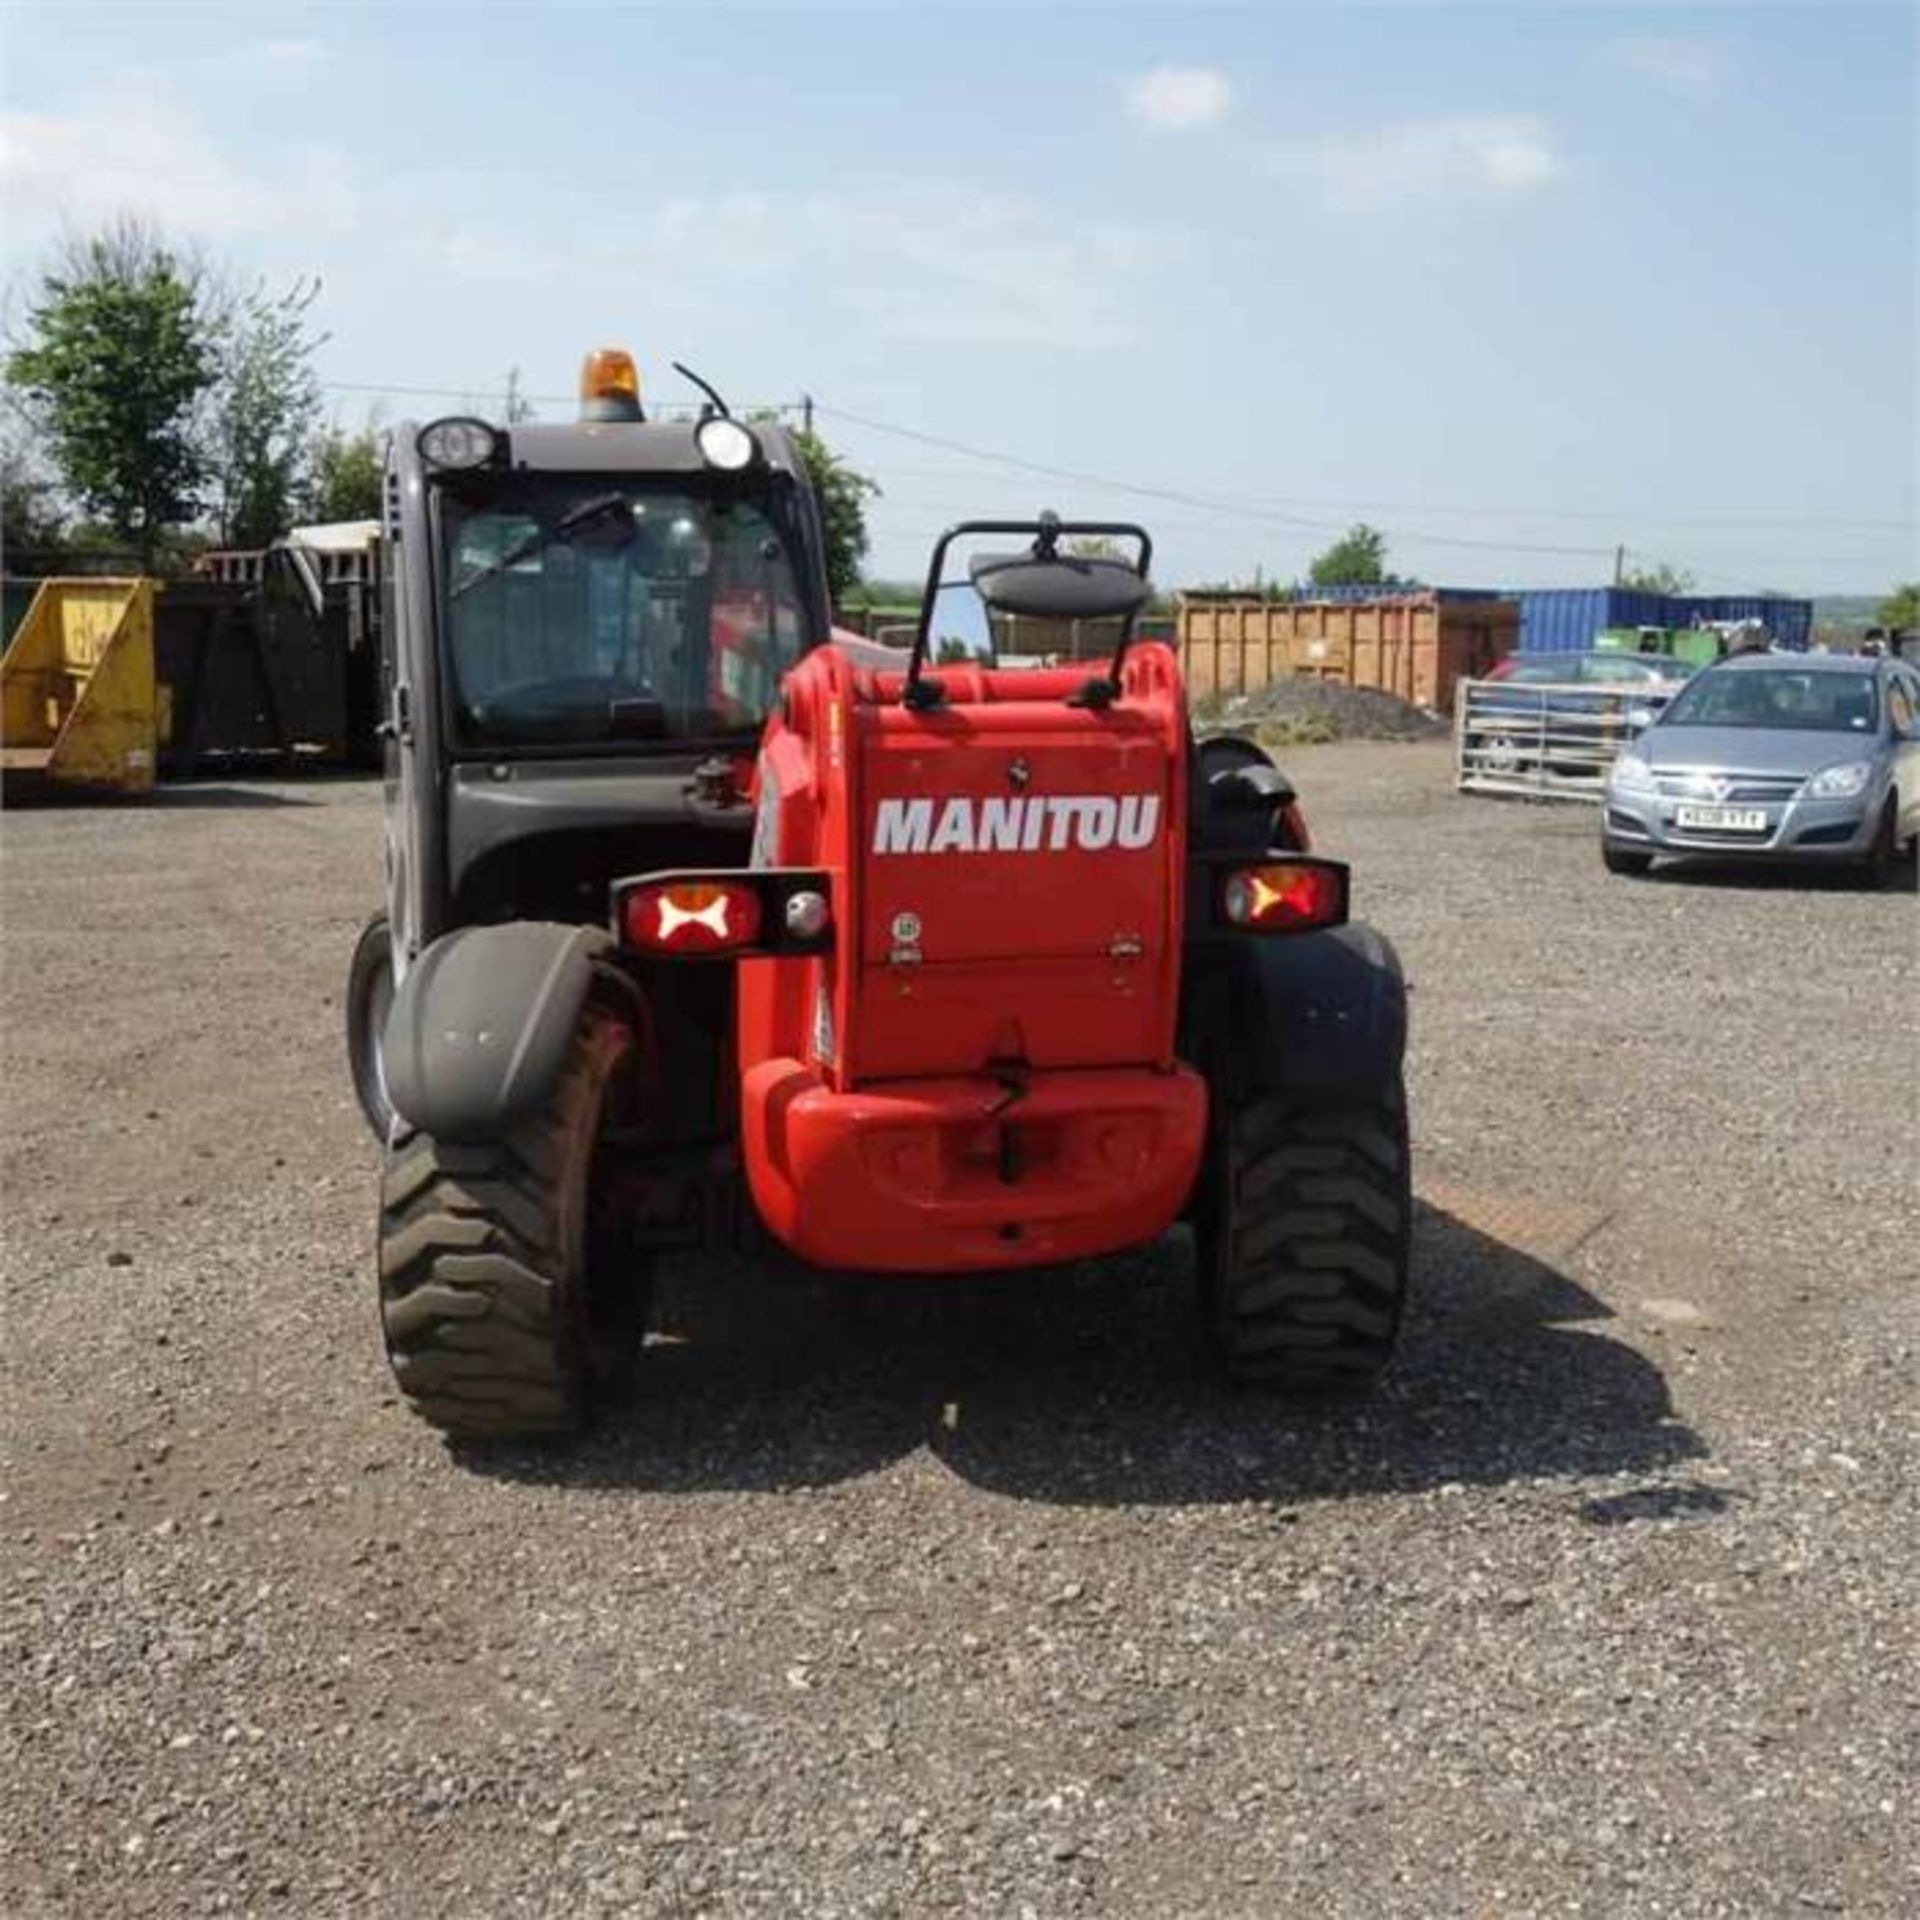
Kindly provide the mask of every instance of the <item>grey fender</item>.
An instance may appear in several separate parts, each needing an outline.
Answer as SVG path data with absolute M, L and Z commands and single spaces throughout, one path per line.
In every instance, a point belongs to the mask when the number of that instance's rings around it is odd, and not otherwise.
M 1287 1094 L 1318 1100 L 1369 1100 L 1385 1092 L 1401 1073 L 1407 1034 L 1407 989 L 1398 956 L 1388 939 L 1363 922 L 1324 932 L 1290 937 L 1245 937 L 1214 943 L 1205 955 L 1186 1010 L 1185 1056 L 1204 1067 L 1220 1092 L 1230 1099 Z
M 435 941 L 414 962 L 397 988 L 385 1031 L 384 1060 L 388 1097 L 401 1120 L 438 1139 L 457 1141 L 489 1138 L 539 1105 L 560 1077 L 593 977 L 595 958 L 613 944 L 602 929 L 540 922 L 462 928 Z

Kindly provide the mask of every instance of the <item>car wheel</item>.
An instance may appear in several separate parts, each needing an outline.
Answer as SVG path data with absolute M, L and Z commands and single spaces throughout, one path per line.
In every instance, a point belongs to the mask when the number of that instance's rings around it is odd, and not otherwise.
M 1609 873 L 1641 877 L 1648 873 L 1653 863 L 1653 855 L 1618 848 L 1603 841 L 1602 846 L 1603 863 Z
M 1870 888 L 1887 888 L 1892 884 L 1899 869 L 1897 802 L 1890 794 L 1882 810 L 1874 839 L 1862 865 L 1863 878 Z

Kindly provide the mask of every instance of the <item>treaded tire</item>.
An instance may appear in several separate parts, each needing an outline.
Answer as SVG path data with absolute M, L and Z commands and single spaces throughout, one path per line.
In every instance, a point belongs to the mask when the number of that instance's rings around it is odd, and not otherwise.
M 1862 862 L 1861 873 L 1865 886 L 1870 889 L 1886 890 L 1911 888 L 1913 868 L 1908 861 L 1920 861 L 1920 842 L 1909 859 L 1902 859 L 1898 837 L 1897 799 L 1890 795 L 1882 810 L 1872 846 Z
M 643 1334 L 648 1300 L 647 1275 L 614 1228 L 593 1218 L 595 1150 L 611 1086 L 633 1044 L 629 1030 L 609 1014 L 588 1006 L 565 1067 L 543 1107 L 493 1141 L 454 1144 L 400 1129 L 383 1167 L 379 1235 L 380 1303 L 387 1350 L 396 1381 L 417 1414 L 451 1436 L 496 1438 L 578 1434 L 599 1405 L 624 1395 Z
M 1653 856 L 1643 853 L 1618 849 L 1603 842 L 1602 847 L 1603 861 L 1607 872 L 1620 875 L 1643 876 L 1649 872 L 1653 863 Z
M 346 1037 L 349 1063 L 356 1099 L 375 1139 L 385 1143 L 391 1133 L 394 1114 L 387 1091 L 381 1053 L 386 1018 L 393 999 L 392 942 L 387 915 L 379 914 L 370 919 L 360 934 L 350 962 L 345 999 Z
M 1305 1105 L 1281 1097 L 1262 1099 L 1227 1114 L 1213 1145 L 1212 1194 L 1200 1217 L 1201 1300 L 1211 1340 L 1228 1377 L 1238 1385 L 1305 1394 L 1351 1391 L 1368 1385 L 1389 1361 L 1397 1338 L 1407 1289 L 1412 1213 L 1410 1162 L 1404 1090 L 1397 1076 L 1392 1088 L 1372 1103 Z

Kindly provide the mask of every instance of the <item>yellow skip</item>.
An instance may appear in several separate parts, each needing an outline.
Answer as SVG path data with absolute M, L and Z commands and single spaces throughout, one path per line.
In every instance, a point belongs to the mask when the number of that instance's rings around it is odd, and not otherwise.
M 44 580 L 0 662 L 0 767 L 9 785 L 127 794 L 145 793 L 154 786 L 158 725 L 153 633 L 154 582 L 146 579 L 66 578 Z

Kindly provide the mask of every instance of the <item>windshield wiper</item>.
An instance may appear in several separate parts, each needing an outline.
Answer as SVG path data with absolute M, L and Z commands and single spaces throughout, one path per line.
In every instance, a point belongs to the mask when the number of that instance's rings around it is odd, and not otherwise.
M 595 497 L 571 509 L 549 527 L 535 530 L 450 591 L 449 600 L 456 600 L 480 584 L 504 572 L 580 526 L 614 511 L 627 509 L 628 497 L 620 492 Z

